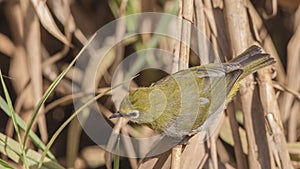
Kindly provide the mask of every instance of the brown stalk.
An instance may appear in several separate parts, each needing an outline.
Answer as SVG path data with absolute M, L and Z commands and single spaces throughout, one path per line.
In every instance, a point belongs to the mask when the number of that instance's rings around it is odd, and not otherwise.
M 217 151 L 216 148 L 216 140 L 214 136 L 213 137 L 209 137 L 208 140 L 211 144 L 210 149 L 210 154 L 213 168 L 216 169 L 218 169 L 219 166 L 218 165 Z
M 234 152 L 236 159 L 237 164 L 237 168 L 242 168 L 247 169 L 248 167 L 246 159 L 246 157 L 243 152 L 241 139 L 239 131 L 239 126 L 236 119 L 235 114 L 234 106 L 233 104 L 235 103 L 230 103 L 227 107 L 227 114 L 229 118 L 230 126 L 232 131 L 234 142 Z
M 290 168 L 291 164 L 288 152 L 286 148 L 286 142 L 284 134 L 281 120 L 281 116 L 274 90 L 272 84 L 271 73 L 269 69 L 265 68 L 265 69 L 258 71 L 259 83 L 259 90 L 260 96 L 262 103 L 263 108 L 266 115 L 266 120 L 269 125 L 270 131 L 268 138 L 270 147 L 273 153 L 274 158 L 277 164 L 281 168 Z M 279 59 L 277 58 L 278 56 L 275 50 L 271 50 L 274 46 L 271 40 L 266 36 L 260 32 L 258 39 L 262 39 L 263 46 L 270 47 L 271 45 L 271 49 L 266 47 L 267 52 L 271 52 L 271 55 L 275 56 L 276 62 L 278 61 L 276 68 L 278 72 L 278 76 L 280 76 L 279 81 L 285 79 Z M 262 25 L 262 22 L 254 8 L 250 3 L 249 6 L 250 15 L 254 24 L 254 31 L 258 32 L 258 30 L 265 30 Z M 260 35 L 264 35 L 263 37 Z
M 113 150 L 113 147 L 117 141 L 117 137 L 119 134 L 123 126 L 125 126 L 128 122 L 128 120 L 124 118 L 119 118 L 115 125 L 113 129 L 113 132 L 111 136 L 108 141 L 107 148 L 107 150 Z M 106 151 L 105 154 L 105 163 L 107 168 L 110 169 L 112 168 L 111 164 L 112 158 L 112 154 L 110 152 Z
M 189 45 L 191 37 L 191 24 L 193 24 L 193 10 L 194 12 L 193 3 L 194 5 L 193 0 L 186 0 L 188 1 L 183 1 L 182 8 L 182 17 L 184 21 L 188 21 L 187 22 L 183 22 L 182 26 L 181 35 L 181 42 L 186 42 L 184 43 L 180 43 L 179 65 L 179 70 L 185 69 L 187 68 L 189 63 L 190 45 Z
M 244 50 L 248 48 L 249 44 L 250 30 L 249 23 L 247 15 L 246 6 L 246 1 L 242 0 L 225 0 L 225 9 L 226 21 L 227 21 L 230 40 L 235 56 L 240 53 Z M 244 125 L 246 130 L 248 143 L 248 156 L 249 168 L 252 169 L 257 168 L 261 168 L 261 164 L 257 161 L 258 157 L 257 144 L 255 140 L 255 135 L 253 125 L 253 120 L 251 115 L 251 111 L 254 85 L 253 87 L 253 76 L 251 75 L 244 79 L 241 83 L 240 92 L 243 112 L 244 114 Z
M 130 140 L 126 139 L 124 140 L 125 144 L 125 148 L 129 155 L 130 154 L 135 154 L 133 146 L 133 144 Z M 129 158 L 129 161 L 132 169 L 137 169 L 138 167 L 138 163 L 136 158 Z M 124 126 L 121 130 L 124 135 L 129 137 L 129 132 L 128 127 Z
M 33 6 L 29 0 L 23 1 L 21 3 L 24 19 L 24 31 L 26 34 L 24 32 L 24 43 L 28 59 L 29 71 L 31 82 L 33 87 L 33 91 L 32 95 L 34 99 L 35 105 L 39 102 L 42 96 L 43 90 L 42 66 L 41 65 L 42 61 L 41 52 L 41 39 L 40 24 L 39 19 L 35 12 L 35 10 Z M 43 111 L 44 107 L 42 107 L 39 112 L 40 116 L 36 119 L 39 127 L 40 135 L 41 133 L 41 138 L 44 142 L 48 142 L 48 134 L 47 130 L 46 119 L 44 115 L 43 116 Z
M 80 139 L 79 139 L 82 132 L 82 128 L 78 118 L 74 118 L 70 123 L 68 127 L 67 139 L 66 152 L 66 166 L 69 168 L 74 168 L 75 166 L 75 161 L 78 155 L 78 152 Z M 87 109 L 86 109 L 81 113 L 87 113 Z
M 72 22 L 74 22 L 70 9 L 70 7 L 67 1 L 65 0 L 63 0 L 62 3 L 62 9 L 60 12 L 64 17 L 65 19 L 63 23 L 64 27 L 64 33 L 65 37 L 68 42 L 68 45 L 66 44 L 65 43 L 63 49 L 59 52 L 58 52 L 43 62 L 43 67 L 47 65 L 51 65 L 56 62 L 62 58 L 66 55 L 70 48 L 71 40 L 71 31 L 73 31 L 69 29 L 73 27 L 69 26 L 75 24 Z M 54 3 L 53 1 L 52 3 Z
M 262 105 L 264 109 L 271 132 L 270 134 L 271 140 L 271 144 L 273 152 L 274 157 L 278 166 L 279 167 L 285 169 L 291 168 L 291 164 L 287 148 L 286 147 L 286 142 L 283 130 L 280 113 L 278 105 L 276 99 L 274 90 L 272 87 L 272 81 L 270 71 L 269 69 L 265 68 L 265 69 L 258 71 L 259 83 L 260 97 L 262 101 Z
M 208 64 L 209 62 L 209 47 L 207 43 L 206 38 L 202 37 L 206 34 L 207 31 L 206 28 L 207 22 L 205 22 L 206 20 L 204 11 L 204 4 L 201 2 L 203 1 L 195 1 L 195 23 L 201 34 L 199 34 L 197 39 L 198 41 L 198 52 L 200 59 L 201 64 Z
M 182 18 L 184 22 L 183 23 L 181 27 L 181 38 L 180 47 L 178 67 L 179 69 L 180 70 L 188 68 L 189 63 L 190 49 L 191 31 L 191 24 L 193 24 L 193 20 L 194 6 L 193 0 L 186 0 L 188 1 L 183 1 L 182 6 Z M 181 167 L 181 161 L 182 145 L 177 145 L 172 149 L 172 153 L 171 168 L 174 169 L 180 169 Z
M 4 54 L 9 57 L 12 57 L 13 53 L 14 53 L 15 47 L 12 41 L 5 35 L 1 33 L 0 34 L 0 41 L 1 43 L 0 48 L 0 52 Z
M 27 59 L 25 50 L 23 44 L 23 28 L 24 30 L 22 13 L 20 3 L 16 1 L 7 1 L 5 8 L 5 14 L 9 24 L 12 34 L 13 43 L 15 44 L 15 51 L 14 51 L 11 59 L 10 66 L 9 75 L 15 79 L 12 80 L 12 84 L 18 98 L 19 97 L 30 81 L 28 71 Z M 27 97 L 24 102 L 22 111 L 18 112 L 21 115 L 30 113 L 33 109 L 34 103 L 33 97 L 29 97 L 33 88 L 31 86 L 29 91 Z M 13 136 L 13 127 L 12 122 L 8 122 L 6 129 L 6 134 L 11 137 Z M 25 121 L 27 120 L 29 119 L 25 119 Z
M 164 153 L 157 156 L 146 158 L 142 159 L 138 168 L 139 169 L 146 169 L 150 168 L 159 169 L 170 169 L 171 167 L 171 157 L 170 155 L 171 151 L 166 151 L 168 152 L 164 152 Z
M 273 87 L 272 86 L 271 74 L 269 70 L 265 69 L 258 72 L 259 78 L 259 82 L 260 95 L 262 102 L 263 107 L 267 118 L 266 119 L 269 125 L 270 131 L 268 138 L 270 147 L 273 153 L 273 156 L 278 166 L 282 168 L 291 168 L 290 160 L 286 148 L 286 143 L 282 127 L 281 116 Z M 264 30 L 264 29 L 261 23 L 262 22 L 257 13 L 252 5 L 249 5 L 250 13 L 254 23 L 255 31 L 260 30 L 260 31 Z M 272 42 L 269 37 L 263 36 L 267 38 L 262 40 L 263 46 L 270 47 L 271 45 L 271 49 L 266 47 L 267 52 L 269 52 L 275 57 L 276 61 L 277 61 L 280 60 L 276 58 L 278 56 L 275 50 L 272 50 L 273 46 L 274 46 Z M 282 83 L 281 80 L 285 78 L 285 74 L 282 70 L 282 65 L 281 67 L 280 63 L 276 65 L 276 69 L 278 72 L 278 76 L 282 77 L 277 79 Z M 259 33 L 260 39 L 263 34 Z
M 176 145 L 176 146 L 172 148 L 172 153 L 171 168 L 174 169 L 180 169 L 181 161 L 182 145 Z
M 277 74 L 276 80 L 277 80 L 281 83 L 285 83 L 286 79 L 285 71 L 282 63 L 280 58 L 279 57 L 273 42 L 270 36 L 263 23 L 263 21 L 260 17 L 258 13 L 254 7 L 251 3 L 248 3 L 247 8 L 248 6 L 249 13 L 253 27 L 253 31 L 252 35 L 256 41 L 260 42 L 262 45 L 262 46 L 266 51 L 268 53 L 272 56 L 273 56 L 276 61 L 275 66 L 275 67 Z
M 295 30 L 294 34 L 290 40 L 287 49 L 287 73 L 286 86 L 292 90 L 296 91 L 300 91 L 300 78 L 298 75 L 300 71 L 299 63 L 300 63 L 299 55 L 300 51 L 300 46 L 299 42 L 300 36 L 300 23 L 296 21 L 300 19 L 300 8 L 299 6 L 295 14 L 295 22 L 294 24 Z M 287 92 L 284 93 L 283 101 L 283 105 L 281 111 L 283 111 L 284 115 L 284 119 L 289 119 L 289 128 L 293 131 L 289 131 L 288 140 L 292 142 L 296 141 L 296 133 L 297 121 L 293 120 L 295 119 L 295 114 L 291 115 L 292 112 L 295 111 L 299 110 L 297 104 L 293 104 L 295 100 L 294 96 Z
M 199 142 L 199 136 L 204 133 L 198 133 L 189 140 L 189 144 L 192 146 L 186 146 L 182 154 L 183 159 L 182 162 L 181 167 L 184 168 L 202 168 L 207 160 L 208 158 L 208 148 L 209 148 L 207 144 L 209 143 L 205 142 Z M 194 155 L 198 154 L 197 155 L 197 156 Z
M 172 65 L 172 73 L 174 73 L 178 71 L 179 69 L 179 65 L 181 64 L 180 59 L 180 48 L 181 42 L 177 40 L 174 40 L 173 43 L 174 43 L 173 45 L 173 49 L 172 49 L 174 57 Z M 182 18 L 182 9 L 183 11 L 182 5 L 183 1 L 179 1 L 179 7 L 178 18 Z M 182 29 L 182 20 L 180 20 L 181 22 L 178 23 L 177 28 L 177 29 L 181 36 Z

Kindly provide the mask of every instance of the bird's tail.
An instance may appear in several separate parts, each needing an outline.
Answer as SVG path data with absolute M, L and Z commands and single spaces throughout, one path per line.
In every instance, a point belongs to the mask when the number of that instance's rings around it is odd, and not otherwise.
M 255 72 L 259 69 L 270 65 L 275 63 L 275 62 L 274 58 L 271 58 L 269 54 L 265 53 L 262 53 L 261 47 L 254 45 L 253 45 L 241 54 L 235 58 L 231 60 L 230 59 L 230 63 L 237 63 L 241 65 L 244 72 L 243 73 L 240 78 L 241 79 L 242 79 L 250 74 L 254 73 Z

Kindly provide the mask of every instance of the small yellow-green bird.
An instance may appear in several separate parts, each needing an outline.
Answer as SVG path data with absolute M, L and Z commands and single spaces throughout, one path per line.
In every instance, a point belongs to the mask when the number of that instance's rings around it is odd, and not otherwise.
M 161 131 L 166 135 L 173 138 L 183 139 L 196 133 L 203 130 L 203 124 L 213 125 L 217 124 L 208 123 L 225 109 L 224 105 L 228 103 L 236 93 L 239 88 L 241 80 L 259 69 L 275 63 L 274 59 L 268 54 L 262 52 L 259 46 L 254 45 L 249 48 L 240 55 L 227 63 L 216 63 L 198 66 L 179 71 L 160 80 L 149 87 L 143 87 L 129 93 L 122 101 L 118 112 L 114 114 L 109 118 L 124 117 L 139 124 L 143 124 L 148 126 L 154 130 Z

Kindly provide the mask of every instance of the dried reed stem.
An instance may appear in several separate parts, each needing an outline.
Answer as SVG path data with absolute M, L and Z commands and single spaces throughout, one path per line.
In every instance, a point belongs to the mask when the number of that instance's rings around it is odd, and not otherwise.
M 242 0 L 225 0 L 225 4 L 226 16 L 228 25 L 228 29 L 231 43 L 235 56 L 240 53 L 247 48 L 248 48 L 249 44 L 250 30 L 249 23 L 247 15 L 246 6 L 246 1 Z M 258 154 L 257 147 L 255 139 L 255 135 L 253 127 L 253 120 L 251 115 L 251 111 L 254 85 L 253 87 L 253 77 L 254 76 L 250 75 L 242 81 L 240 89 L 241 100 L 242 102 L 242 107 L 244 115 L 244 125 L 246 130 L 248 143 L 248 156 L 249 168 L 261 168 L 261 165 L 258 160 Z
M 189 42 L 190 44 L 191 32 L 191 27 L 193 20 L 193 16 L 194 6 L 193 0 L 186 0 L 188 1 L 183 1 L 182 8 L 182 19 L 189 22 L 181 22 L 183 23 L 181 27 L 181 38 L 179 56 L 179 64 L 178 66 L 179 70 L 180 70 L 188 68 L 189 63 L 190 47 Z M 177 145 L 172 149 L 172 153 L 171 168 L 174 169 L 179 169 L 181 165 L 181 161 L 182 145 Z

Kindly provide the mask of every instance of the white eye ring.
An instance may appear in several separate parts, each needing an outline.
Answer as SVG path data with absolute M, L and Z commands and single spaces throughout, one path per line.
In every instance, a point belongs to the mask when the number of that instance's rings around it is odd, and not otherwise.
M 129 113 L 129 117 L 134 119 L 138 118 L 140 114 L 138 110 L 133 110 L 133 111 Z

